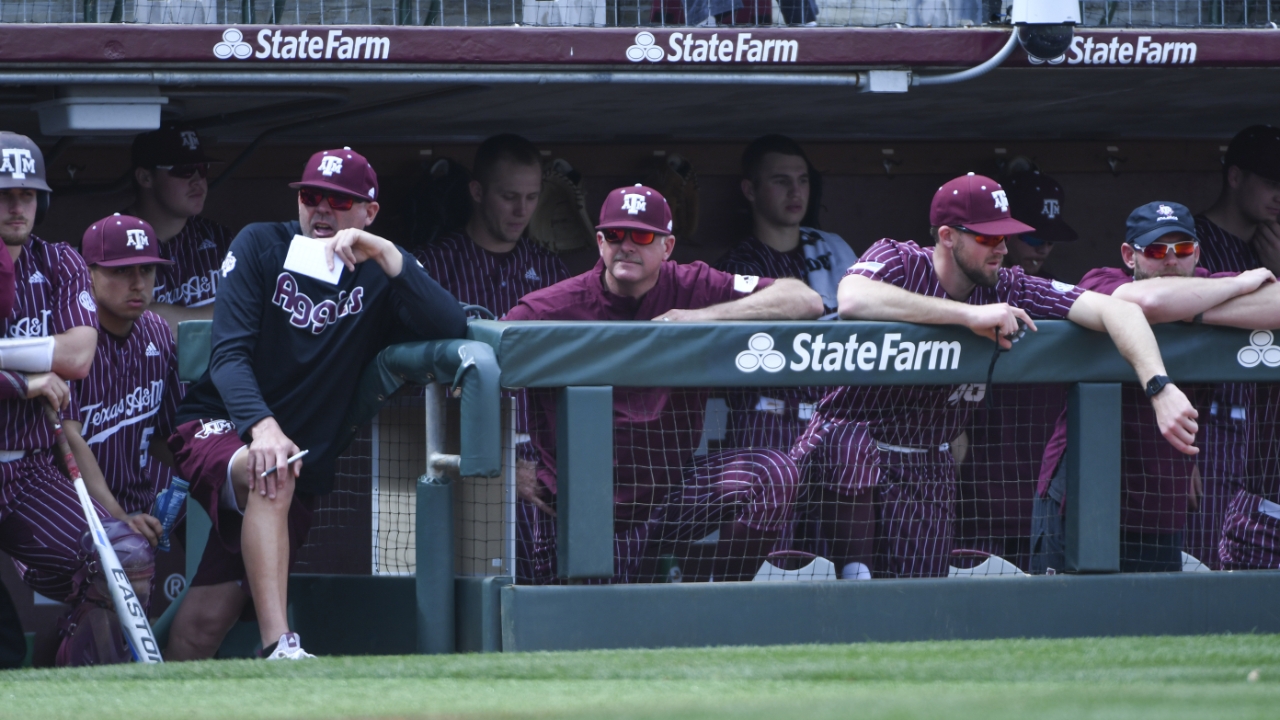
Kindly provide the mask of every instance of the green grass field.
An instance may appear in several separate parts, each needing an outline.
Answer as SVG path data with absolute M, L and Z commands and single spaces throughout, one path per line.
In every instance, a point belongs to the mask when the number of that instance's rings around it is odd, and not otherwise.
M 807 720 L 830 718 L 1161 718 L 1280 718 L 1280 635 L 1231 636 L 950 642 L 418 657 L 328 658 L 296 663 L 232 661 L 69 670 L 29 670 L 0 673 L 0 718 L 155 719 L 197 718 L 797 718 Z

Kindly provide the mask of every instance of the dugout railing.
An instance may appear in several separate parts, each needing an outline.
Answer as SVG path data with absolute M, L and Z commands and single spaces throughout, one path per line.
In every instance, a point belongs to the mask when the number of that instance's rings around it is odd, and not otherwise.
M 1053 637 L 1280 631 L 1280 571 L 1119 574 L 1121 385 L 1135 378 L 1108 338 L 1064 322 L 1043 322 L 995 364 L 992 383 L 1069 383 L 1066 532 L 1068 573 L 1006 580 L 896 579 L 784 583 L 584 584 L 613 574 L 612 388 L 616 387 L 755 387 L 986 383 L 994 344 L 961 328 L 888 323 L 513 323 L 472 321 L 468 338 L 493 350 L 503 388 L 554 388 L 558 394 L 558 557 L 563 586 L 516 585 L 509 577 L 454 577 L 453 496 L 447 472 L 428 473 L 417 485 L 416 577 L 296 576 L 291 581 L 294 622 L 328 652 L 493 651 L 1049 636 Z M 1279 382 L 1278 362 L 1241 362 L 1241 351 L 1267 339 L 1244 330 L 1166 324 L 1155 329 L 1170 376 L 1181 383 Z M 818 371 L 791 352 L 798 336 L 845 340 L 856 334 L 861 344 L 939 343 L 948 348 L 948 362 L 895 368 L 893 363 Z M 486 449 L 487 466 L 459 468 L 462 475 L 500 472 L 499 394 L 492 384 L 463 397 L 461 440 Z M 762 333 L 788 361 L 778 372 L 742 371 L 736 358 Z M 445 379 L 434 364 L 390 381 Z M 373 407 L 387 395 L 368 384 L 362 394 Z M 205 355 L 208 348 L 183 344 L 181 357 Z M 415 362 L 435 362 L 442 354 L 419 350 Z M 434 466 L 446 470 L 454 460 L 440 456 Z

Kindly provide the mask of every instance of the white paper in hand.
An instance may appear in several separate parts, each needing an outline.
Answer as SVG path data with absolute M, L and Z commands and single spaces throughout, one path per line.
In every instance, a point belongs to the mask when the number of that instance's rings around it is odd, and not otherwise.
M 298 273 L 337 286 L 344 266 L 340 258 L 334 257 L 334 267 L 331 271 L 326 265 L 324 241 L 295 234 L 292 240 L 283 266 L 285 270 Z

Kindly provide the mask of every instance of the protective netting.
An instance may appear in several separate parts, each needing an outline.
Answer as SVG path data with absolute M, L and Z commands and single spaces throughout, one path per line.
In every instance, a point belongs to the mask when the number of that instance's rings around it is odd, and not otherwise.
M 137 0 L 7 0 L 0 4 L 0 22 L 53 23 L 80 22 L 128 22 L 144 24 L 402 25 L 501 26 L 513 24 L 555 26 L 680 27 L 705 23 L 728 26 L 814 25 L 836 27 L 958 27 L 1006 21 L 1010 3 L 1005 0 Z M 1278 0 L 1082 0 L 1081 26 L 1156 27 L 1265 27 L 1280 10 Z
M 870 430 L 820 402 L 833 388 L 615 389 L 615 583 L 1019 575 L 1064 572 L 1065 453 L 1063 448 L 1067 384 L 880 388 Z M 1199 411 L 1198 456 L 1182 455 L 1161 436 L 1150 402 L 1136 384 L 1122 385 L 1120 559 L 1123 572 L 1280 568 L 1280 385 L 1188 384 L 1180 387 Z M 416 387 L 394 397 L 341 458 L 335 491 L 321 500 L 297 569 L 301 572 L 411 574 L 415 571 L 415 483 L 426 471 L 425 397 Z M 536 467 L 538 499 L 555 510 L 555 390 L 530 392 L 530 442 L 512 433 L 511 412 L 504 412 L 503 473 L 497 478 L 454 478 L 455 570 L 460 576 L 515 575 L 521 583 L 562 583 L 556 575 L 556 518 L 527 501 L 513 502 L 516 453 Z M 460 409 L 456 398 L 446 401 L 444 451 L 457 453 Z M 947 428 L 945 443 L 912 443 L 903 428 L 922 434 L 929 427 Z

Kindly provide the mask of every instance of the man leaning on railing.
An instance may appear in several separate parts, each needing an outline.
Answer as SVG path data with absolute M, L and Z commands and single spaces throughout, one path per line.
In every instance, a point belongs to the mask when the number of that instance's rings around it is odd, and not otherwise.
M 649 575 L 640 568 L 664 549 L 720 532 L 712 572 L 716 580 L 750 579 L 792 518 L 798 475 L 786 453 L 767 449 L 714 452 L 696 459 L 707 391 L 664 388 L 615 388 L 613 395 L 615 466 L 615 581 L 628 582 Z M 669 260 L 675 245 L 668 203 L 656 190 L 638 185 L 613 190 L 603 204 L 596 240 L 602 260 L 590 271 L 524 297 L 505 320 L 688 321 L 815 319 L 822 313 L 821 297 L 799 280 L 762 278 L 721 272 L 698 262 L 683 266 Z M 529 391 L 528 421 L 538 465 L 537 475 L 519 478 L 518 566 L 521 580 L 543 583 L 556 581 L 556 396 L 553 390 Z
M 865 577 L 868 565 L 874 567 L 877 540 L 890 551 L 878 574 L 892 576 L 947 576 L 954 536 L 955 462 L 949 447 L 966 423 L 972 403 L 982 399 L 986 387 L 905 386 L 893 387 L 843 387 L 824 398 L 791 454 L 822 501 L 823 532 L 842 577 Z M 1035 331 L 1034 318 L 1065 318 L 1090 329 L 1107 332 L 1143 383 L 1167 377 L 1155 338 L 1140 309 L 1133 304 L 1054 281 L 1027 276 L 1020 268 L 1001 268 L 1007 235 L 1035 230 L 1011 217 L 1005 192 L 993 179 L 971 174 L 947 182 L 935 194 L 929 216 L 937 244 L 933 249 L 887 239 L 873 245 L 840 283 L 839 312 L 846 319 L 961 325 L 1008 348 L 1019 335 L 1021 324 Z M 1179 451 L 1194 455 L 1197 413 L 1183 393 L 1169 382 L 1151 400 L 1162 435 Z

